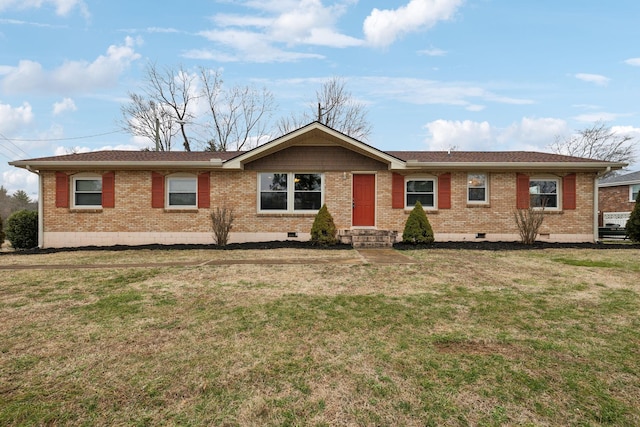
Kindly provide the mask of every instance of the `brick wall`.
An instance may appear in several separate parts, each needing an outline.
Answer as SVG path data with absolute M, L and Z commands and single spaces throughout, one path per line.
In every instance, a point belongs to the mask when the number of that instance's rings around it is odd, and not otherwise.
M 516 204 L 516 172 L 489 173 L 489 199 L 487 204 L 467 204 L 467 172 L 453 172 L 451 176 L 451 209 L 441 209 L 427 210 L 427 215 L 435 234 L 474 234 L 478 233 L 497 234 L 518 234 L 514 219 L 514 212 Z M 578 235 L 593 234 L 594 213 L 593 196 L 593 174 L 578 174 L 576 186 L 577 210 L 547 210 L 540 232 L 552 234 L 573 234 Z M 379 227 L 387 229 L 402 231 L 410 210 L 391 209 L 391 173 L 380 173 L 378 177 L 378 213 Z M 420 174 L 420 176 L 437 176 L 440 172 Z M 540 174 L 530 171 L 521 171 L 532 176 L 540 176 Z
M 635 202 L 630 201 L 629 188 L 628 184 L 623 186 L 599 187 L 599 208 L 600 212 L 628 212 L 632 211 L 635 205 Z
M 122 243 L 114 232 L 122 235 L 139 233 L 146 236 L 144 242 L 154 241 L 154 237 L 167 233 L 175 239 L 191 233 L 203 241 L 211 241 L 210 209 L 199 209 L 175 211 L 151 207 L 151 171 L 119 171 L 115 171 L 115 207 L 95 210 L 78 210 L 55 207 L 55 171 L 42 172 L 43 184 L 44 232 L 61 236 L 106 235 L 109 244 Z M 428 211 L 428 216 L 436 235 L 450 236 L 483 233 L 500 235 L 517 235 L 517 230 L 513 217 L 516 199 L 516 174 L 512 172 L 489 173 L 489 202 L 485 205 L 469 205 L 466 200 L 466 172 L 451 172 L 451 208 Z M 232 232 L 248 240 L 266 233 L 280 233 L 295 232 L 308 235 L 314 219 L 314 214 L 266 214 L 257 212 L 257 171 L 225 171 L 211 171 L 210 183 L 211 193 L 211 208 L 226 206 L 233 209 L 235 216 Z M 577 174 L 577 209 L 546 213 L 541 232 L 553 235 L 576 235 L 582 239 L 593 235 L 593 174 Z M 353 171 L 325 171 L 325 201 L 338 228 L 349 228 L 351 224 L 351 210 L 352 196 L 351 183 Z M 377 228 L 402 231 L 410 210 L 392 208 L 392 173 L 388 171 L 369 171 L 376 174 L 377 199 L 376 214 Z M 102 174 L 107 170 L 81 171 Z M 166 170 L 156 172 L 167 174 L 178 172 Z

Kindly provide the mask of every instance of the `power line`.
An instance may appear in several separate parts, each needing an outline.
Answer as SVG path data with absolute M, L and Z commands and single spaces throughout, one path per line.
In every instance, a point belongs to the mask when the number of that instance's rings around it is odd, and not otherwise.
M 12 145 L 25 155 L 26 157 L 30 157 L 30 155 L 20 147 L 14 143 L 9 139 L 1 133 L 0 132 L 0 137 L 1 137 Z M 14 154 L 18 155 L 19 157 L 23 155 L 21 154 L 15 153 L 14 151 L 9 149 L 8 147 L 3 147 Z
M 14 138 L 10 139 L 0 134 L 3 138 L 10 141 L 25 142 L 44 142 L 63 141 L 72 140 L 85 139 L 97 137 L 119 133 L 125 133 L 121 130 L 112 131 L 103 133 L 84 136 L 73 137 L 61 138 L 39 139 L 22 139 Z

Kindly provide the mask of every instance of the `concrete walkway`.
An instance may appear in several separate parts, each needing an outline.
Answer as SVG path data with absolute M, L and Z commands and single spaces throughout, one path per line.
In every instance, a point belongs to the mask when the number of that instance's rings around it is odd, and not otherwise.
M 18 264 L 0 265 L 0 270 L 34 270 L 89 269 L 147 268 L 178 267 L 194 267 L 228 265 L 293 265 L 310 264 L 314 265 L 323 264 L 414 264 L 416 260 L 392 249 L 384 248 L 380 249 L 357 249 L 359 257 L 355 258 L 314 258 L 258 259 L 234 259 L 222 260 L 144 263 L 85 264 Z

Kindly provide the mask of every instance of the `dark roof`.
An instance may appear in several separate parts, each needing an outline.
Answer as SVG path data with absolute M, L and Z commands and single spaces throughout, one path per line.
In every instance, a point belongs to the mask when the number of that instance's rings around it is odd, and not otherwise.
M 610 176 L 599 181 L 600 185 L 606 184 L 608 186 L 613 186 L 618 183 L 623 184 L 627 184 L 635 182 L 640 182 L 640 171 L 619 175 Z
M 603 161 L 548 153 L 517 151 L 474 152 L 468 151 L 385 151 L 385 153 L 404 161 L 413 161 L 433 163 L 447 163 L 451 162 L 470 163 L 493 163 L 497 162 L 512 163 L 561 162 L 580 163 L 590 162 L 601 163 Z M 163 161 L 168 162 L 209 161 L 213 159 L 220 159 L 226 161 L 244 153 L 243 151 L 212 152 L 158 151 L 96 151 L 90 152 L 37 158 L 24 160 L 25 162 L 34 161 L 50 161 L 61 162 L 70 161 L 93 162 L 140 162 Z
M 138 161 L 142 162 L 153 161 L 181 162 L 190 161 L 209 161 L 212 159 L 217 159 L 228 160 L 242 153 L 237 151 L 217 152 L 204 152 L 168 151 L 110 151 L 97 151 L 56 156 L 44 157 L 24 160 L 27 161 L 54 161 L 58 162 L 71 161 L 102 162 L 116 162 L 121 161 L 125 162 Z
M 517 163 L 558 162 L 581 163 L 586 163 L 590 162 L 599 163 L 603 161 L 549 153 L 520 151 L 481 151 L 477 152 L 467 151 L 386 151 L 386 153 L 405 161 L 415 160 L 421 162 L 445 163 L 449 162 L 472 163 L 493 163 L 498 162 Z

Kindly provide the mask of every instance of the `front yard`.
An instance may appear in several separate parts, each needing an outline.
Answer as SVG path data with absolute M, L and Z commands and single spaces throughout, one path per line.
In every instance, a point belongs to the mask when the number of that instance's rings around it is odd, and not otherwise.
M 1 255 L 0 263 L 73 264 L 207 260 L 225 258 L 332 258 L 336 263 L 309 265 L 212 265 L 180 267 L 0 271 L 0 425 L 315 425 L 640 425 L 640 250 L 549 249 L 524 251 L 423 250 L 403 252 L 419 261 L 412 265 L 383 265 L 339 262 L 358 257 L 353 250 L 326 251 L 278 249 L 266 251 L 162 251 L 84 252 L 41 255 Z

